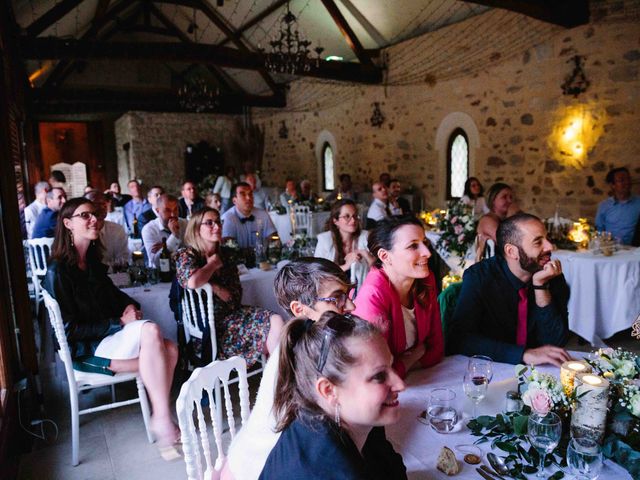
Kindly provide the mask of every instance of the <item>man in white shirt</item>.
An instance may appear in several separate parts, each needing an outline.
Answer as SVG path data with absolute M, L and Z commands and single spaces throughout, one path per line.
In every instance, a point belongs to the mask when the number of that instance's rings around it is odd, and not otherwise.
M 100 240 L 104 248 L 103 254 L 102 263 L 109 266 L 126 265 L 129 261 L 128 238 L 124 228 L 120 225 L 114 222 L 104 219 L 103 227 L 100 232 Z M 97 214 L 106 217 L 109 199 L 105 194 L 94 189 L 83 196 L 93 202 L 96 208 Z
M 254 248 L 259 234 L 264 245 L 267 246 L 268 238 L 277 231 L 276 230 L 267 212 L 258 208 L 254 208 L 253 193 L 249 184 L 241 182 L 233 187 L 232 192 L 232 199 L 234 206 L 225 212 L 221 219 L 223 223 L 223 232 L 222 230 L 223 241 L 227 239 L 234 239 L 238 244 L 240 248 Z
M 391 216 L 388 204 L 388 192 L 386 186 L 381 182 L 375 182 L 372 186 L 372 194 L 374 198 L 368 210 L 367 216 L 366 229 L 370 230 L 374 228 L 378 222 Z
M 138 218 L 138 225 L 141 231 L 147 223 L 157 218 L 156 210 L 157 206 L 157 201 L 160 196 L 165 193 L 163 187 L 156 185 L 151 187 L 147 195 L 147 199 L 152 207 L 152 208 L 142 213 Z
M 157 262 L 162 250 L 162 241 L 165 237 L 168 250 L 173 253 L 182 246 L 187 223 L 185 219 L 179 218 L 179 207 L 178 199 L 172 195 L 164 194 L 158 198 L 156 208 L 156 213 L 158 217 L 146 224 L 142 231 L 142 237 L 148 260 L 148 265 L 153 268 L 157 267 Z
M 46 196 L 51 187 L 49 183 L 45 181 L 41 181 L 36 184 L 34 188 L 35 200 L 24 209 L 24 215 L 27 234 L 27 238 L 32 238 L 33 229 L 37 218 L 41 211 L 47 206 L 46 201 Z

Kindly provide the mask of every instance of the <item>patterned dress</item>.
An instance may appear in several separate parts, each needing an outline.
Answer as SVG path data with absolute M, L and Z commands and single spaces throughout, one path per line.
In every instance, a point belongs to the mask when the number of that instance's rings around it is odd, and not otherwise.
M 265 349 L 266 339 L 269 333 L 271 312 L 257 307 L 241 306 L 242 288 L 236 265 L 229 261 L 229 257 L 224 248 L 220 252 L 224 266 L 213 274 L 209 281 L 228 290 L 232 297 L 229 302 L 225 302 L 214 294 L 214 311 L 218 354 L 217 359 L 225 359 L 237 355 L 245 359 L 248 367 L 253 366 L 260 358 Z M 179 285 L 186 289 L 188 280 L 194 272 L 206 264 L 206 259 L 191 247 L 181 248 L 176 253 L 176 274 Z

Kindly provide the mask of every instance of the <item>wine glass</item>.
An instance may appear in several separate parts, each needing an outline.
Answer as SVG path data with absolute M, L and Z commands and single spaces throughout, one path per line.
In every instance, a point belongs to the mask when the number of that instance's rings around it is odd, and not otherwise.
M 491 382 L 493 375 L 492 363 L 494 363 L 490 357 L 481 355 L 474 355 L 469 358 L 467 370 L 472 370 L 475 372 L 482 372 L 487 379 L 487 385 Z
M 488 377 L 481 372 L 474 369 L 469 369 L 464 377 L 463 384 L 463 388 L 465 393 L 471 400 L 473 404 L 472 417 L 476 419 L 477 413 L 476 414 L 477 406 L 485 396 L 488 388 Z
M 432 428 L 439 433 L 448 433 L 453 430 L 458 420 L 458 415 L 454 404 L 455 398 L 455 392 L 448 388 L 436 388 L 431 391 L 427 407 L 427 417 Z
M 590 439 L 584 438 L 573 438 L 569 443 L 567 450 L 567 463 L 575 477 L 582 480 L 595 480 L 600 474 L 603 464 L 602 454 L 601 449 L 598 443 Z
M 552 452 L 558 446 L 562 431 L 562 425 L 559 416 L 552 411 L 544 415 L 533 413 L 529 416 L 528 423 L 528 429 L 527 436 L 532 446 L 537 450 L 540 455 L 540 467 L 537 474 L 538 479 L 545 477 L 544 471 L 545 467 L 545 459 L 547 454 Z

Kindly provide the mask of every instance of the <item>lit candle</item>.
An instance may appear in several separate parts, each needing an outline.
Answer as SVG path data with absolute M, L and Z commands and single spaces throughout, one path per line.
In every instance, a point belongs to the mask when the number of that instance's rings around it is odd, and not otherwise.
M 592 373 L 577 373 L 574 379 L 576 397 L 571 420 L 571 433 L 574 438 L 588 438 L 596 442 L 601 443 L 604 437 L 606 423 L 608 402 L 609 398 L 609 381 Z
M 560 379 L 566 395 L 570 395 L 574 387 L 574 378 L 577 373 L 590 373 L 591 369 L 590 365 L 583 361 L 572 360 L 564 362 L 561 366 Z

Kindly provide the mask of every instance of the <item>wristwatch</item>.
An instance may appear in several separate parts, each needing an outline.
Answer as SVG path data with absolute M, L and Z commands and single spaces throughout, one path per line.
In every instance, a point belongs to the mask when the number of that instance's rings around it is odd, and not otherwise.
M 549 290 L 550 288 L 549 284 L 547 283 L 546 283 L 542 285 L 532 285 L 532 288 L 535 290 Z

